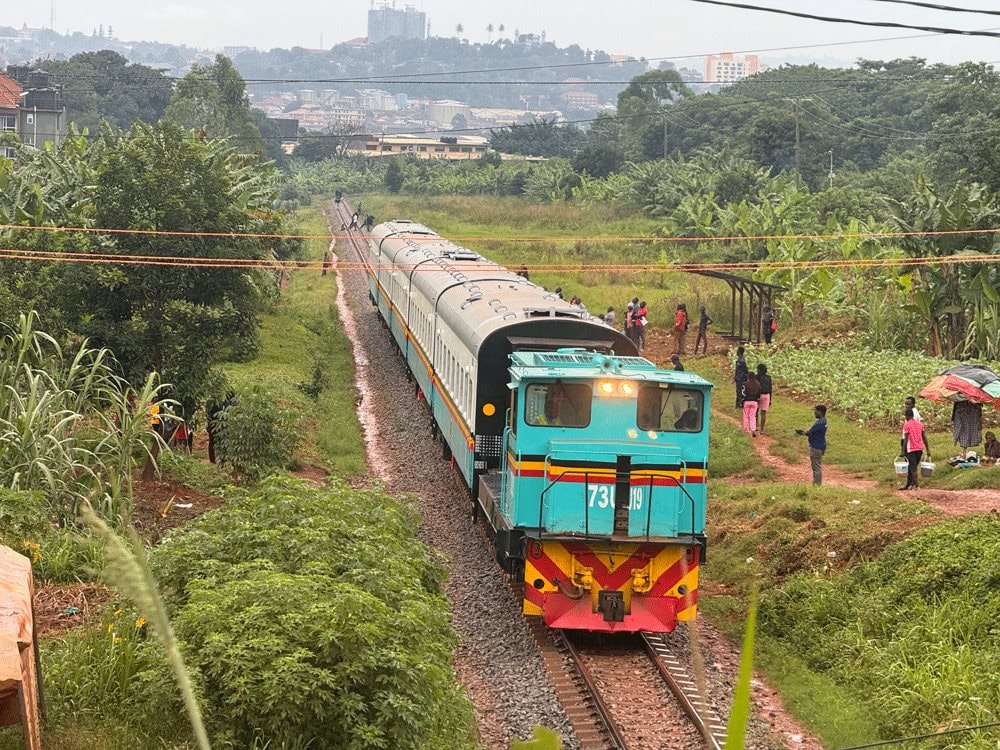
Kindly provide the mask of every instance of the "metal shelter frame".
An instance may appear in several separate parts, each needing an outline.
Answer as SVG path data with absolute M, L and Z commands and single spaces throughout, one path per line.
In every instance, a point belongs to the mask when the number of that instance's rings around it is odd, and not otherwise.
M 773 300 L 776 293 L 787 291 L 787 287 L 760 281 L 720 271 L 698 270 L 690 273 L 722 280 L 731 288 L 731 318 L 733 330 L 718 332 L 726 338 L 743 342 L 760 343 L 763 339 L 763 315 L 764 307 L 768 306 L 774 309 Z

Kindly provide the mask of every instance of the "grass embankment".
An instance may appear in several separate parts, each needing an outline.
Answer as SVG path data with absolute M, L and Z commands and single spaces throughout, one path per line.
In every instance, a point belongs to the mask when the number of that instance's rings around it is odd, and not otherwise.
M 229 365 L 225 368 L 228 379 L 238 389 L 256 384 L 262 385 L 280 401 L 306 417 L 299 459 L 300 463 L 316 465 L 341 475 L 362 475 L 366 468 L 361 430 L 354 408 L 355 397 L 353 355 L 336 306 L 336 279 L 332 273 L 322 276 L 319 270 L 294 270 L 275 307 L 263 316 L 261 332 L 263 346 L 258 356 L 249 362 Z M 300 210 L 301 231 L 307 234 L 324 234 L 330 232 L 318 205 Z M 307 242 L 306 258 L 319 261 L 329 244 L 321 239 Z M 315 401 L 305 392 L 311 387 L 319 392 Z

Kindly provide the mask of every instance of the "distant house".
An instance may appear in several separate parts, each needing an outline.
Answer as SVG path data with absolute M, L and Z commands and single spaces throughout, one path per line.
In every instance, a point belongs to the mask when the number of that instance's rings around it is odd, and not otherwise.
M 66 110 L 64 105 L 61 85 L 52 84 L 49 73 L 24 66 L 8 66 L 6 75 L 0 74 L 0 93 L 0 114 L 4 115 L 0 125 L 0 129 L 17 134 L 20 141 L 27 145 L 40 148 L 49 143 L 58 146 L 64 141 L 66 130 Z M 12 107 L 5 106 L 10 104 L 16 91 L 17 103 Z M 12 129 L 10 117 L 14 117 Z
M 18 127 L 19 107 L 21 100 L 22 89 L 16 81 L 0 73 L 0 155 L 9 158 L 13 158 L 14 148 L 5 143 L 4 135 L 8 133 L 18 134 Z
M 396 135 L 370 135 L 354 139 L 349 150 L 367 157 L 375 157 L 407 155 L 421 159 L 466 160 L 483 158 L 487 154 L 489 146 L 487 139 L 479 136 L 464 136 L 435 138 L 404 134 Z

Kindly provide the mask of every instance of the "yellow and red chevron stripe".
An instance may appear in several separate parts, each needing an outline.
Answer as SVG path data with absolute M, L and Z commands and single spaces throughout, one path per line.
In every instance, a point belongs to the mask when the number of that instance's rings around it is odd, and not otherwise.
M 542 616 L 550 627 L 625 632 L 671 632 L 679 620 L 694 620 L 696 612 L 699 548 L 655 543 L 636 543 L 536 540 L 529 540 L 525 563 L 524 614 Z M 624 622 L 606 622 L 597 604 L 600 591 L 621 591 L 626 612 Z

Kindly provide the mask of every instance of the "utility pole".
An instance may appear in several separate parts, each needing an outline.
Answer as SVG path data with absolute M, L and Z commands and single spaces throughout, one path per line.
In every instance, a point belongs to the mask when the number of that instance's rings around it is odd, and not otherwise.
M 795 146 L 794 150 L 795 168 L 798 181 L 801 181 L 800 160 L 800 118 L 801 102 L 813 101 L 811 98 L 799 97 L 783 98 L 784 101 L 792 103 L 795 126 Z
M 832 148 L 829 152 L 830 159 L 829 178 L 830 187 L 832 190 L 833 186 L 834 177 L 835 175 L 833 165 L 833 151 Z
M 668 122 L 666 116 L 664 116 L 663 123 L 663 158 L 666 159 L 668 158 Z

